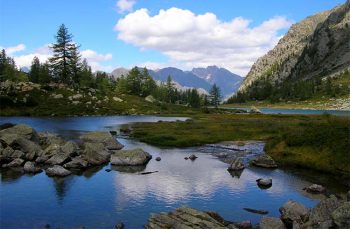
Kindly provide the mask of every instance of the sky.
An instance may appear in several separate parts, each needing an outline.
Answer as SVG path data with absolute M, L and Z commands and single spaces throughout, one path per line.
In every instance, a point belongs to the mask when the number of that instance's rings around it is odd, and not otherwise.
M 306 17 L 322 11 L 330 9 L 345 2 L 344 0 L 197 0 L 0 0 L 0 48 L 4 48 L 9 55 L 13 57 L 19 67 L 29 66 L 34 56 L 39 57 L 40 61 L 46 61 L 51 54 L 50 45 L 55 42 L 55 35 L 59 27 L 63 22 L 73 35 L 73 40 L 80 45 L 80 50 L 82 57 L 87 59 L 94 71 L 99 70 L 109 72 L 118 67 L 130 68 L 134 66 L 147 67 L 153 69 L 171 66 L 186 70 L 213 65 L 226 68 L 234 73 L 245 76 L 254 62 L 276 45 L 278 41 L 288 30 L 292 24 L 300 21 Z

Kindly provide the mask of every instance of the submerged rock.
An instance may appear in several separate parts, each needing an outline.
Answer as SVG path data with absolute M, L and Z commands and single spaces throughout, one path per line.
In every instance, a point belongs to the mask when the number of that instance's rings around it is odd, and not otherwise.
M 198 158 L 196 155 L 193 154 L 188 157 L 188 158 L 193 161 Z
M 244 165 L 239 158 L 235 158 L 237 159 L 233 160 L 228 169 L 228 171 L 239 171 L 244 169 L 245 167 Z
M 293 222 L 301 223 L 306 221 L 308 218 L 309 214 L 309 210 L 303 205 L 299 203 L 292 200 L 290 200 L 284 204 L 279 210 L 281 214 L 281 219 L 288 225 L 293 225 Z
M 155 161 L 156 160 L 157 161 L 161 161 L 161 157 L 156 157 Z
M 281 219 L 273 217 L 263 217 L 259 224 L 259 229 L 284 229 L 286 228 Z
M 147 229 L 175 228 L 181 228 L 210 229 L 214 228 L 219 229 L 227 229 L 225 228 L 237 229 L 237 227 L 232 224 L 227 224 L 227 221 L 222 222 L 222 218 L 216 213 L 215 216 L 211 213 L 204 212 L 191 208 L 183 207 L 175 210 L 175 211 L 168 213 L 151 214 L 151 216 L 148 220 L 148 224 L 144 227 Z
M 261 155 L 252 160 L 251 164 L 255 166 L 266 168 L 277 168 L 277 164 L 275 162 L 269 155 L 264 154 L 262 155 Z
M 103 143 L 104 146 L 109 150 L 119 150 L 123 148 L 124 146 L 117 141 L 109 132 L 90 132 L 85 134 L 80 137 L 83 141 L 87 142 L 96 143 Z
M 138 148 L 138 149 L 131 150 L 127 150 L 115 151 L 111 156 L 111 157 L 110 161 L 112 165 L 125 166 L 130 166 L 143 165 L 147 164 L 152 157 L 150 154 Z
M 45 171 L 48 176 L 61 176 L 61 177 L 70 175 L 71 173 L 70 171 L 66 169 L 61 166 L 57 165 L 53 165 L 55 166 L 49 168 Z
M 264 215 L 270 213 L 266 210 L 255 209 L 249 208 L 243 208 L 244 210 L 252 213 Z

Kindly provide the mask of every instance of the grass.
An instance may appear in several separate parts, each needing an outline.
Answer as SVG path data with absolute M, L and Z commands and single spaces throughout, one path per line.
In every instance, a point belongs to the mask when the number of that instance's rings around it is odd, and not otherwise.
M 350 118 L 346 117 L 336 117 L 325 115 L 320 116 L 288 115 L 218 114 L 198 114 L 192 116 L 192 119 L 185 122 L 176 122 L 138 123 L 133 125 L 132 137 L 153 145 L 168 147 L 182 147 L 197 146 L 210 143 L 215 143 L 223 141 L 250 140 L 263 140 L 267 142 L 265 150 L 270 155 L 281 165 L 300 167 L 323 171 L 329 173 L 339 174 L 350 177 Z
M 87 115 L 118 115 L 141 114 L 163 114 L 163 115 L 176 113 L 183 114 L 199 112 L 196 110 L 183 106 L 170 104 L 152 103 L 147 102 L 141 97 L 129 95 L 122 95 L 114 93 L 110 93 L 106 95 L 97 93 L 94 96 L 98 99 L 94 99 L 86 92 L 82 91 L 78 92 L 65 89 L 55 89 L 49 92 L 45 92 L 36 89 L 28 92 L 20 92 L 14 95 L 2 95 L 1 102 L 0 116 L 61 116 L 76 115 L 80 116 Z M 67 98 L 78 93 L 79 93 L 85 96 L 78 100 L 80 104 L 72 104 L 72 102 Z M 53 94 L 61 94 L 65 97 L 57 100 L 51 96 Z M 112 100 L 115 96 L 122 99 L 124 102 L 119 102 Z M 23 103 L 23 98 L 28 98 L 26 99 L 32 103 Z M 11 103 L 14 99 L 18 99 L 16 103 L 12 104 Z M 108 100 L 104 100 L 107 95 Z M 10 104 L 6 104 L 7 100 Z

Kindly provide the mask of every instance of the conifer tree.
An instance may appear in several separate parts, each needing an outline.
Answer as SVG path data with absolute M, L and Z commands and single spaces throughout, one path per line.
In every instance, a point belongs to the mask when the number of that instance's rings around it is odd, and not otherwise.
M 215 84 L 214 84 L 211 89 L 210 92 L 210 97 L 211 105 L 215 106 L 217 108 L 220 103 L 221 99 L 221 95 L 220 88 Z
M 72 60 L 72 51 L 76 50 L 75 45 L 72 40 L 72 36 L 64 24 L 62 24 L 59 29 L 56 36 L 55 35 L 56 41 L 51 47 L 53 51 L 53 57 L 49 59 L 53 72 L 60 82 L 69 83 L 73 80 L 71 78 L 72 76 L 72 70 L 71 66 Z
M 29 80 L 32 82 L 37 83 L 39 82 L 40 68 L 41 67 L 40 64 L 39 58 L 35 56 L 33 59 L 29 73 Z

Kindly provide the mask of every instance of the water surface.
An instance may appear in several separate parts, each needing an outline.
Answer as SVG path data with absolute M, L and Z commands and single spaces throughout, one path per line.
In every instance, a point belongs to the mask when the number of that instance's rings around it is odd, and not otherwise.
M 293 109 L 275 108 L 259 108 L 260 111 L 264 114 L 292 114 L 311 115 L 317 115 L 328 114 L 338 116 L 350 116 L 350 111 L 346 110 L 327 110 L 307 109 Z M 222 107 L 222 109 L 229 109 L 227 110 L 234 109 L 238 109 L 245 110 L 249 112 L 252 109 L 250 108 L 246 108 L 234 107 L 236 108 L 230 107 Z
M 315 182 L 319 182 L 318 178 L 322 178 L 322 182 L 333 192 L 345 192 L 347 188 L 334 180 L 321 174 L 307 179 L 300 173 L 278 169 L 272 170 L 251 167 L 247 168 L 240 174 L 231 174 L 226 170 L 228 165 L 211 155 L 206 147 L 179 149 L 175 148 L 165 149 L 155 147 L 130 139 L 120 138 L 120 142 L 125 145 L 125 149 L 141 148 L 152 154 L 154 158 L 159 156 L 163 159 L 159 162 L 152 159 L 146 167 L 138 167 L 131 170 L 124 167 L 106 166 L 92 168 L 82 173 L 64 178 L 49 178 L 43 172 L 34 176 L 20 174 L 10 170 L 2 170 L 0 187 L 1 211 L 1 228 L 42 228 L 46 224 L 50 224 L 54 228 L 74 228 L 82 224 L 87 228 L 113 228 L 116 223 L 124 222 L 127 228 L 142 228 L 151 213 L 170 211 L 183 205 L 204 210 L 216 211 L 226 219 L 234 221 L 249 220 L 257 224 L 262 216 L 244 211 L 244 207 L 269 210 L 269 216 L 279 216 L 278 208 L 287 200 L 292 199 L 302 203 L 308 207 L 312 207 L 318 203 L 320 196 L 308 195 L 301 189 Z M 72 136 L 81 131 L 117 129 L 122 123 L 141 121 L 175 120 L 179 118 L 162 118 L 154 116 L 141 117 L 137 116 L 114 117 L 51 118 L 12 118 L 2 119 L 1 122 L 27 123 L 40 131 L 49 131 Z M 257 187 L 255 180 L 262 177 L 273 178 L 273 186 L 269 189 L 263 190 Z M 259 144 L 247 147 L 256 154 L 261 153 L 263 144 Z M 198 159 L 192 162 L 183 158 L 193 153 L 197 155 Z M 160 171 L 149 175 L 138 175 L 139 171 Z M 111 168 L 112 172 L 106 172 L 105 168 Z

